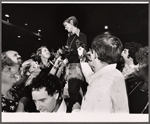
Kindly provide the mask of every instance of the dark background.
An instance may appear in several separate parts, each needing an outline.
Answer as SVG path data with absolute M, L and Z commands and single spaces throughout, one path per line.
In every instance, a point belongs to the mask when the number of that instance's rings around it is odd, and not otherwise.
M 141 43 L 143 46 L 148 45 L 148 4 L 49 4 L 6 4 L 2 3 L 2 52 L 8 50 L 16 50 L 21 55 L 23 60 L 29 59 L 31 53 L 35 52 L 40 46 L 44 45 L 48 47 L 51 52 L 51 49 L 57 50 L 60 47 L 66 45 L 67 36 L 67 32 L 64 28 L 63 23 L 64 20 L 72 15 L 76 17 L 79 23 L 78 26 L 83 33 L 87 35 L 88 47 L 90 47 L 92 41 L 95 36 L 105 31 L 109 31 L 116 36 L 121 39 L 123 43 L 132 41 Z M 40 36 L 35 35 L 39 29 L 41 29 Z M 108 30 L 104 29 L 104 25 L 108 25 Z M 8 18 L 5 17 L 5 14 L 9 14 L 10 17 Z M 21 36 L 20 38 L 16 37 L 19 35 Z M 7 19 L 10 22 L 6 22 Z M 25 25 L 26 22 L 29 25 Z M 39 37 L 42 40 L 38 40 Z

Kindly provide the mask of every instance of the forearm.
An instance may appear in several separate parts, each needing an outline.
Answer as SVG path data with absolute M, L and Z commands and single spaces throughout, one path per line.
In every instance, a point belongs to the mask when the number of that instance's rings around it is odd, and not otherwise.
M 27 97 L 22 97 L 19 102 L 16 112 L 24 112 L 25 111 L 25 107 L 27 104 L 29 100 L 28 101 Z
M 53 66 L 49 73 L 50 74 L 55 75 L 57 71 L 57 67 L 55 66 Z
M 60 78 L 61 75 L 64 67 L 64 65 L 60 66 L 56 74 L 56 76 Z
M 94 73 L 91 68 L 87 62 L 79 62 L 81 63 L 81 67 L 83 74 L 85 77 L 87 83 L 89 83 L 90 75 L 91 77 Z

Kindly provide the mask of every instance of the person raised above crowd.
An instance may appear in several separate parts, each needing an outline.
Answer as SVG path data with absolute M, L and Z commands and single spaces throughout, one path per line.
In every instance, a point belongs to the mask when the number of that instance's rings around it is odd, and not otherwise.
M 81 105 L 82 97 L 79 91 L 80 91 L 81 87 L 83 92 L 85 91 L 82 89 L 87 89 L 83 87 L 87 86 L 85 84 L 84 77 L 81 70 L 80 62 L 78 54 L 77 49 L 79 45 L 83 45 L 86 50 L 87 48 L 87 40 L 86 35 L 82 33 L 78 27 L 78 21 L 76 17 L 74 16 L 72 16 L 68 18 L 63 22 L 63 24 L 65 28 L 68 32 L 68 37 L 67 42 L 66 44 L 70 51 L 68 55 L 67 56 L 68 61 L 67 72 L 68 72 L 66 78 L 68 82 L 68 92 L 70 97 L 69 98 L 68 112 L 70 112 L 72 111 L 72 107 L 75 102 L 79 102 Z

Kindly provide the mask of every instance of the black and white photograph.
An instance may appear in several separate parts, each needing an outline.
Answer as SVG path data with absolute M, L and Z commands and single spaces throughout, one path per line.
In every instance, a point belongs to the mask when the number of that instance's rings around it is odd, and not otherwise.
M 32 2 L 28 1 L 2 1 L 1 4 L 1 112 L 1 122 L 149 122 L 149 78 L 148 74 L 149 44 L 149 2 L 140 1 L 130 2 L 103 2 L 99 1 L 95 2 L 89 1 L 85 2 L 81 1 L 76 2 L 72 1 L 68 1 L 53 2 L 49 1 L 45 2 L 39 1 Z

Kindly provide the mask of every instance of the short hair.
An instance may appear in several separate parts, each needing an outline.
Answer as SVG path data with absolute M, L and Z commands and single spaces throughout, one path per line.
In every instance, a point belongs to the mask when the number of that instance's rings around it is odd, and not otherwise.
M 64 25 L 65 22 L 70 23 L 71 19 L 73 22 L 73 24 L 76 28 L 78 26 L 78 22 L 76 17 L 74 16 L 72 16 L 68 18 L 63 22 Z
M 133 60 L 134 64 L 137 64 L 138 62 L 137 63 L 135 55 L 136 53 L 139 49 L 140 48 L 142 47 L 142 44 L 134 42 L 126 42 L 124 45 L 124 49 L 129 49 L 129 55 Z
M 137 51 L 135 55 L 136 57 L 136 61 L 140 64 L 144 64 L 148 65 L 148 46 L 144 46 L 146 47 L 141 47 L 138 51 L 138 53 Z
M 37 77 L 32 80 L 32 85 L 31 83 L 30 87 L 32 91 L 38 90 L 37 91 L 43 88 L 44 87 L 45 87 L 47 92 L 48 92 L 48 95 L 52 96 L 56 93 L 57 93 L 61 94 L 62 88 L 61 82 L 59 78 L 56 76 L 51 74 L 49 75 L 42 77 L 44 78 L 38 77 Z
M 1 70 L 3 70 L 5 66 L 12 66 L 16 64 L 7 56 L 7 53 L 8 51 L 5 52 L 1 53 L 1 68 L 2 66 Z
M 104 33 L 100 35 L 99 35 L 94 38 L 92 43 L 91 46 L 92 50 L 93 50 L 97 53 L 98 57 L 98 59 L 109 64 L 117 63 L 120 58 L 122 50 L 123 44 L 122 46 L 122 42 L 119 40 L 120 39 L 108 33 Z

